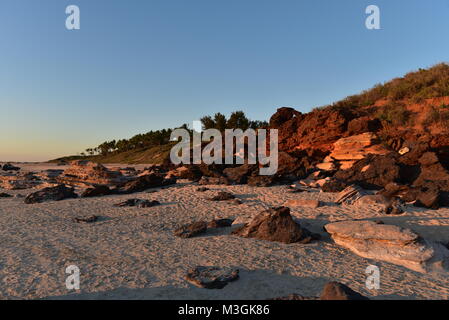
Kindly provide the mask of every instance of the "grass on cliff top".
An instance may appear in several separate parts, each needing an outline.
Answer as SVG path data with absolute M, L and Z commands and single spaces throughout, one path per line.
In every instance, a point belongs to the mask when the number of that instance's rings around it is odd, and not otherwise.
M 329 108 L 338 110 L 345 109 L 352 109 L 372 105 L 377 101 L 385 99 L 391 102 L 404 100 L 408 100 L 416 103 L 421 102 L 426 99 L 449 96 L 449 65 L 446 63 L 440 63 L 428 69 L 421 69 L 407 74 L 403 77 L 396 78 L 383 84 L 376 84 L 373 88 L 364 91 L 360 94 L 350 96 L 331 105 L 324 106 L 316 109 L 324 109 Z
M 169 144 L 138 150 L 132 150 L 124 152 L 118 153 L 112 153 L 103 156 L 99 155 L 91 156 L 69 156 L 56 159 L 49 161 L 51 163 L 57 163 L 62 161 L 85 160 L 89 160 L 100 163 L 115 163 L 138 164 L 160 164 L 168 157 L 173 144 Z

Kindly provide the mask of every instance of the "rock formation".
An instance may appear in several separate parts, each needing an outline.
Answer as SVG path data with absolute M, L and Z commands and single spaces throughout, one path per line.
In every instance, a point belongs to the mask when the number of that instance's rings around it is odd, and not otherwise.
M 329 233 L 336 244 L 340 245 L 365 258 L 384 261 L 403 266 L 410 269 L 418 272 L 441 271 L 448 270 L 449 256 L 449 250 L 441 244 L 424 240 L 416 233 L 409 229 L 401 228 L 397 226 L 384 224 L 378 224 L 372 221 L 342 221 L 325 225 L 325 230 Z
M 248 223 L 232 232 L 234 234 L 243 237 L 271 241 L 276 241 L 286 243 L 306 243 L 319 238 L 319 236 L 310 232 L 306 229 L 301 227 L 297 222 L 295 222 L 290 214 L 290 209 L 286 207 L 279 207 L 266 210 L 256 216 Z
M 49 201 L 58 201 L 70 198 L 78 198 L 77 194 L 74 193 L 74 189 L 67 187 L 64 185 L 56 185 L 58 186 L 44 188 L 36 192 L 30 194 L 25 198 L 24 202 L 27 204 L 31 204 L 44 202 Z
M 239 270 L 234 268 L 224 268 L 209 266 L 198 266 L 189 271 L 186 276 L 186 280 L 196 286 L 201 288 L 212 289 L 221 289 L 225 287 L 228 283 L 237 280 L 239 277 Z

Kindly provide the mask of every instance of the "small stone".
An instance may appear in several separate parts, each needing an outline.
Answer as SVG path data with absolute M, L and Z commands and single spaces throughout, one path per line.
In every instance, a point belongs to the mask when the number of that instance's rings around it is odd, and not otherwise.
M 209 199 L 212 201 L 223 201 L 235 199 L 235 196 L 232 194 L 228 192 L 219 192 L 217 195 Z
M 186 280 L 190 283 L 196 286 L 201 288 L 212 289 L 221 289 L 225 287 L 228 283 L 237 280 L 239 277 L 239 270 L 232 268 L 224 268 L 208 266 L 198 266 L 189 271 L 186 276 Z
M 74 218 L 74 222 L 79 223 L 92 223 L 98 221 L 98 216 L 92 215 L 94 216 L 84 217 L 78 217 Z
M 184 225 L 181 227 L 175 230 L 174 234 L 179 237 L 184 238 L 190 238 L 206 232 L 207 228 L 207 223 L 203 221 L 200 221 Z
M 125 201 L 114 205 L 114 206 L 121 207 L 129 206 L 130 207 L 146 208 L 155 206 L 160 205 L 160 202 L 156 200 L 152 200 L 134 199 L 129 199 Z

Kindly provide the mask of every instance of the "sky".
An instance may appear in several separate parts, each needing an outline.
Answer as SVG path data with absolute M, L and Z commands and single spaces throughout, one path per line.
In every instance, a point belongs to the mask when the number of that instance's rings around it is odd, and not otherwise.
M 0 161 L 41 161 L 81 152 L 106 140 L 126 138 L 153 130 L 178 126 L 218 112 L 228 115 L 234 110 L 243 110 L 252 120 L 268 120 L 278 107 L 291 106 L 302 112 L 308 112 L 314 107 L 328 104 L 414 70 L 449 60 L 449 0 L 341 0 L 112 0 L 0 0 Z M 367 5 L 377 5 L 380 9 L 380 30 L 368 30 L 365 25 Z M 77 5 L 80 10 L 80 30 L 66 30 L 67 5 Z

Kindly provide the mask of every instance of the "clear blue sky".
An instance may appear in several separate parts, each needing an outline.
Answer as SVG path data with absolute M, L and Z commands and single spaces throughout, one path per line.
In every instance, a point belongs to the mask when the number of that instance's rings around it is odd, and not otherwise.
M 31 161 L 76 153 L 110 139 L 125 138 L 154 129 L 177 126 L 216 112 L 228 113 L 241 108 L 253 119 L 266 120 L 281 106 L 292 106 L 301 111 L 308 111 L 313 107 L 327 104 L 412 70 L 449 60 L 449 0 L 341 0 L 269 0 L 0 0 L 0 160 Z M 71 4 L 79 5 L 81 12 L 81 31 L 68 31 L 65 27 L 65 7 Z M 381 12 L 381 30 L 366 30 L 365 25 L 365 8 L 371 4 L 379 5 Z

